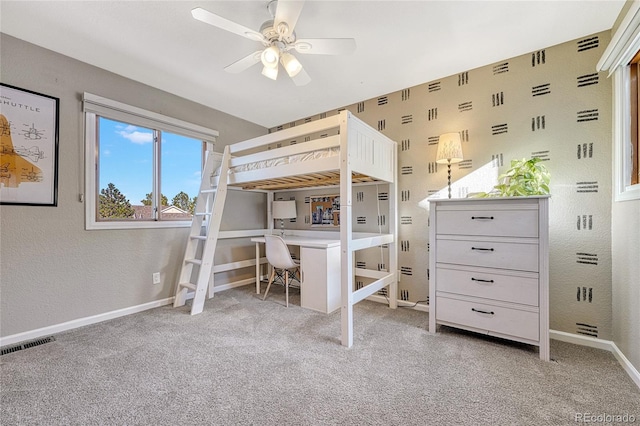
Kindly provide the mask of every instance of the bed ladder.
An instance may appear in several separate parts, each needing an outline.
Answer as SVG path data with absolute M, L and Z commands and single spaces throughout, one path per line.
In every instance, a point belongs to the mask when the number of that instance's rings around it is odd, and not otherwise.
M 174 307 L 184 306 L 190 290 L 195 292 L 191 309 L 191 315 L 200 314 L 203 310 L 205 300 L 211 277 L 214 261 L 214 255 L 226 198 L 230 153 L 229 147 L 226 146 L 223 153 L 217 188 L 213 183 L 211 177 L 218 163 L 220 156 L 208 151 L 202 175 L 202 180 L 197 199 L 189 235 L 177 286 L 174 302 Z M 210 297 L 214 296 L 212 289 L 210 289 Z M 195 283 L 192 282 L 195 277 Z

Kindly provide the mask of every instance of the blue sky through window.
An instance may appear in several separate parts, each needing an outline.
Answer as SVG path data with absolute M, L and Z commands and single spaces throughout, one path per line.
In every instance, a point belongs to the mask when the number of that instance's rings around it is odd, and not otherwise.
M 99 191 L 112 182 L 127 198 L 132 205 L 140 205 L 146 194 L 152 192 L 153 180 L 153 133 L 151 129 L 135 126 L 101 117 L 99 125 L 100 156 L 99 183 Z M 173 197 L 181 191 L 186 192 L 191 198 L 197 196 L 201 178 L 202 141 L 168 132 L 162 132 L 161 184 L 162 192 L 168 199 L 170 204 Z
M 161 173 L 161 182 L 162 192 L 168 199 L 170 204 L 175 195 L 182 191 L 188 194 L 191 199 L 197 196 L 201 182 L 202 141 L 187 137 L 163 131 L 162 136 Z

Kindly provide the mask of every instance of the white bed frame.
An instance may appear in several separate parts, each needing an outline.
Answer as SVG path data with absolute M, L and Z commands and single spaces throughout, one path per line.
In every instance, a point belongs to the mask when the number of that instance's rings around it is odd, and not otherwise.
M 304 188 L 314 188 L 340 185 L 341 294 L 341 344 L 350 348 L 353 343 L 353 305 L 387 287 L 390 308 L 397 307 L 397 199 L 397 144 L 344 109 L 339 114 L 227 146 L 221 160 L 222 165 L 220 176 L 204 175 L 204 179 L 226 192 L 226 187 L 269 192 L 267 220 L 270 230 L 218 232 L 221 209 L 216 220 L 216 208 L 214 204 L 210 228 L 216 234 L 208 238 L 214 242 L 218 238 L 230 238 L 260 236 L 273 230 L 273 219 L 271 215 L 272 192 Z M 353 233 L 353 216 L 352 212 L 353 186 L 362 183 L 389 183 L 388 234 L 368 234 L 365 238 Z M 339 155 L 270 167 L 262 169 L 228 173 L 236 166 L 294 155 L 332 147 L 340 147 Z M 388 245 L 389 265 L 388 271 L 355 268 L 354 261 L 356 251 L 384 245 Z M 211 266 L 209 274 L 254 265 L 256 261 L 247 260 L 223 265 Z M 375 281 L 354 291 L 354 276 L 370 278 Z M 187 287 L 182 294 L 179 283 L 174 306 L 183 306 Z M 213 282 L 209 286 L 209 297 L 213 297 Z M 223 175 L 228 175 L 226 186 L 220 180 Z M 337 131 L 336 135 L 323 137 Z M 295 139 L 298 143 L 290 144 Z M 214 226 L 217 219 L 218 227 Z

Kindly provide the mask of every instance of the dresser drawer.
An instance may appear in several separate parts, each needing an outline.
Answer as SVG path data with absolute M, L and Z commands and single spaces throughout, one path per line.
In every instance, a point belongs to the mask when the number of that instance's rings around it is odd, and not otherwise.
M 459 300 L 446 297 L 437 297 L 436 321 L 448 322 L 474 328 L 496 333 L 537 341 L 539 340 L 539 316 L 537 312 L 525 311 L 483 303 L 478 303 L 465 300 Z
M 511 275 L 491 269 L 461 270 L 437 267 L 436 271 L 438 284 L 437 291 L 497 300 L 534 306 L 538 306 L 538 279 L 537 274 L 529 273 L 517 275 Z
M 436 213 L 437 224 L 436 229 L 436 234 L 482 236 L 513 237 L 538 237 L 538 211 L 529 209 L 517 210 L 494 210 L 470 209 L 468 210 L 443 210 Z
M 487 241 L 474 241 L 459 239 L 437 239 L 438 249 L 436 253 L 436 262 L 494 268 L 538 272 L 538 243 L 526 243 Z

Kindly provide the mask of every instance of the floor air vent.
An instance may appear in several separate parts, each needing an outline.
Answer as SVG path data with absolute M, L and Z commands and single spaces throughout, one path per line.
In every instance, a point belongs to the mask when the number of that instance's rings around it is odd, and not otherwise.
M 55 339 L 52 335 L 48 337 L 42 338 L 3 348 L 2 348 L 0 352 L 0 356 L 37 346 L 55 341 Z

